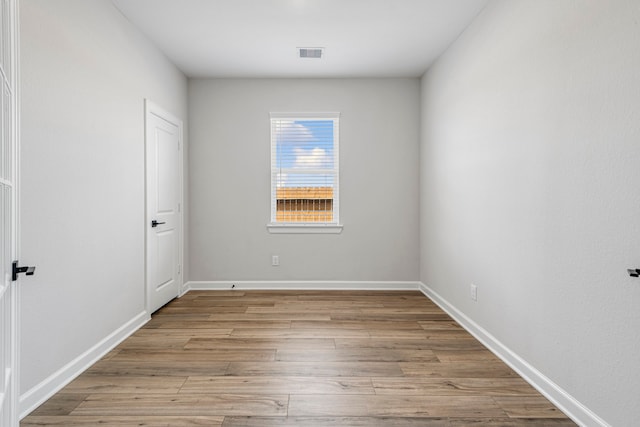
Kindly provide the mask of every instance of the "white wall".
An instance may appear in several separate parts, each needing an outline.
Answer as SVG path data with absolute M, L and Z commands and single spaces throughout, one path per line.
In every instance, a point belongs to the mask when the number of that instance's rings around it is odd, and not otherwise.
M 493 1 L 422 79 L 421 210 L 421 280 L 592 411 L 613 426 L 634 426 L 640 418 L 640 280 L 629 278 L 625 269 L 640 267 L 640 47 L 640 6 L 636 0 L 596 1 L 543 1 Z M 469 300 L 469 285 L 478 284 L 478 303 Z
M 195 281 L 278 280 L 417 281 L 419 267 L 418 204 L 419 79 L 253 80 L 213 79 L 209 80 L 191 80 L 189 84 L 190 174 L 190 278 Z M 340 235 L 270 235 L 265 225 L 270 221 L 270 141 L 269 112 L 340 111 L 340 215 L 344 228 Z M 271 254 L 280 255 L 280 267 L 271 267 Z
M 37 396 L 56 383 L 49 381 L 55 373 L 144 311 L 144 99 L 148 98 L 187 120 L 187 82 L 185 77 L 106 0 L 21 0 L 22 140 L 21 203 L 22 263 L 37 266 L 36 275 L 22 280 L 21 355 L 21 393 Z

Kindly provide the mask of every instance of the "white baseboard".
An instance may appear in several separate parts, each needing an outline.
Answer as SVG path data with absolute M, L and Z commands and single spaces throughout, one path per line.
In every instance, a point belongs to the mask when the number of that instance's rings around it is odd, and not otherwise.
M 145 311 L 136 316 L 128 322 L 88 350 L 47 378 L 20 396 L 19 403 L 19 409 L 20 419 L 22 419 L 73 380 L 142 326 L 150 319 L 149 314 Z
M 185 294 L 189 291 L 189 282 L 186 282 L 182 284 L 180 288 L 178 298 L 182 297 Z
M 498 357 L 513 369 L 522 377 L 569 417 L 580 426 L 591 427 L 612 427 L 563 389 L 525 360 L 499 341 L 492 335 L 459 310 L 424 283 L 419 283 L 419 290 L 427 296 Z
M 191 281 L 186 284 L 187 290 L 229 290 L 233 288 L 235 290 L 418 290 L 421 282 L 405 281 Z

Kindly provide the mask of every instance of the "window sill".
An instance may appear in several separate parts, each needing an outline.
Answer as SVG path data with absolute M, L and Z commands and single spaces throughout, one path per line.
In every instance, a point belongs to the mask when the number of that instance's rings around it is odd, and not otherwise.
M 342 233 L 343 225 L 337 224 L 332 224 L 328 225 L 322 224 L 287 224 L 269 223 L 267 226 L 268 231 L 273 234 L 337 234 Z

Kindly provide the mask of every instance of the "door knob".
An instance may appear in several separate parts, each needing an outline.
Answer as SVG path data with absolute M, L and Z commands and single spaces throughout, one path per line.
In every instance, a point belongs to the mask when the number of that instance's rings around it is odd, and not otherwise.
M 152 220 L 151 226 L 154 228 L 158 226 L 158 225 L 165 224 L 165 222 L 159 222 L 155 220 Z
M 18 274 L 23 273 L 24 273 L 29 276 L 34 275 L 36 267 L 35 266 L 29 267 L 25 266 L 19 267 L 18 265 L 18 261 L 13 261 L 12 266 L 12 281 L 16 281 L 17 279 Z

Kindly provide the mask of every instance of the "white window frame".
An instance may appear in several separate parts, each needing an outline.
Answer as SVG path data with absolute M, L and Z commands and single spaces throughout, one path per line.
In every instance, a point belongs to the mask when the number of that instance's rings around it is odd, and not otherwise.
M 271 155 L 270 159 L 271 185 L 271 194 L 270 198 L 271 206 L 271 219 L 267 226 L 269 233 L 315 234 L 327 233 L 332 234 L 341 233 L 343 226 L 340 222 L 339 209 L 340 205 L 339 200 L 339 126 L 340 112 L 299 112 L 297 113 L 270 113 L 270 125 Z M 273 123 L 273 119 L 306 120 L 334 120 L 333 140 L 334 172 L 333 200 L 332 204 L 333 212 L 333 221 L 328 223 L 320 222 L 276 222 L 276 209 L 277 186 L 276 177 L 279 170 L 273 163 L 274 153 L 276 149 L 276 141 L 274 140 Z

